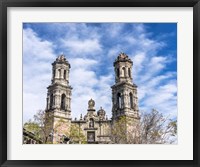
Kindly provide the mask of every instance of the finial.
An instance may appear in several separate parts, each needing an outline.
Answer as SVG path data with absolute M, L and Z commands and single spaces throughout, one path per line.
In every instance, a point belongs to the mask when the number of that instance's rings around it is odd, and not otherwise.
M 65 55 L 62 53 L 57 57 L 57 59 L 55 60 L 60 61 L 66 61 Z

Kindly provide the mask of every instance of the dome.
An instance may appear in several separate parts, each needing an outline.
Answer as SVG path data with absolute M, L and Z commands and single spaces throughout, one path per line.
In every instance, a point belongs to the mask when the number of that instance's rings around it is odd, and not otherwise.
M 122 51 L 122 54 L 121 52 L 117 58 L 120 59 L 128 59 L 128 56 L 124 53 Z
M 57 57 L 59 58 L 55 59 L 58 61 L 66 61 L 66 59 L 64 55 L 63 54 Z
M 56 59 L 52 64 L 52 65 L 59 64 L 64 64 L 69 65 L 70 68 L 70 65 L 66 58 L 62 53 L 61 55 L 59 55 Z
M 102 106 L 99 111 L 97 113 L 98 117 L 100 115 L 105 115 L 106 114 L 105 110 L 102 109 Z
M 92 99 L 91 98 L 88 102 L 88 107 L 89 109 L 93 109 L 95 105 L 95 101 Z
M 128 57 L 128 55 L 122 52 L 121 52 L 116 59 L 114 63 L 114 65 L 119 62 L 128 62 L 132 64 L 133 64 L 132 60 Z

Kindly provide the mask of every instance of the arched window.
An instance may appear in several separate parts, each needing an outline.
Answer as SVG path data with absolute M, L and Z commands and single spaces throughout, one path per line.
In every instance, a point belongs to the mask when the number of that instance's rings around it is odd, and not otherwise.
M 92 128 L 94 127 L 94 122 L 93 118 L 90 118 L 89 123 L 89 127 Z
M 58 69 L 58 78 L 61 78 L 61 69 Z
M 129 67 L 128 70 L 129 77 L 131 77 L 131 71 Z
M 65 104 L 66 98 L 65 94 L 62 94 L 61 99 L 61 109 L 64 110 L 65 110 Z
M 117 95 L 117 102 L 118 108 L 121 108 L 122 107 L 122 103 L 121 94 L 119 92 Z
M 133 108 L 134 106 L 133 105 L 133 97 L 132 93 L 129 94 L 130 102 L 130 108 L 134 109 Z
M 53 105 L 53 94 L 51 94 L 50 97 L 50 109 L 52 109 Z
M 117 76 L 118 78 L 120 74 L 119 69 L 118 67 L 117 69 Z
M 66 79 L 66 70 L 64 70 L 64 79 Z
M 122 70 L 122 76 L 125 77 L 125 67 L 123 67 Z

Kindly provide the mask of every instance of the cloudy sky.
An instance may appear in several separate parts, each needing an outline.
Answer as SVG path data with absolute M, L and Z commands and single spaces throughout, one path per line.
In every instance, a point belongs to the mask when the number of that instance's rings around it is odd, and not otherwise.
M 154 108 L 166 115 L 170 115 L 174 119 L 177 115 L 177 25 L 173 23 L 157 23 L 153 24 L 129 23 L 37 23 L 23 23 L 23 114 L 24 122 L 30 119 L 40 109 L 45 109 L 46 103 L 47 86 L 51 84 L 51 64 L 59 54 L 64 54 L 71 65 L 70 76 L 70 84 L 73 88 L 72 93 L 72 118 L 79 118 L 81 113 L 87 113 L 88 101 L 92 97 L 96 103 L 96 110 L 103 106 L 109 118 L 111 117 L 111 87 L 114 83 L 114 73 L 113 62 L 120 52 L 126 53 L 133 61 L 133 81 L 138 87 L 139 109 L 144 112 L 148 112 Z

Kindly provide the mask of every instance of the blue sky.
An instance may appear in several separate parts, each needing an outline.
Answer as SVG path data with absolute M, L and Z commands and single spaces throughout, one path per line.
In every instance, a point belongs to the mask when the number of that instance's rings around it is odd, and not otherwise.
M 138 87 L 139 109 L 144 112 L 149 112 L 153 108 L 173 118 L 177 118 L 177 25 L 173 23 L 88 23 L 25 23 L 23 25 L 23 114 L 24 122 L 31 118 L 40 109 L 45 109 L 46 103 L 47 86 L 51 84 L 51 63 L 55 60 L 57 56 L 63 53 L 71 64 L 70 77 L 70 84 L 73 88 L 72 93 L 72 102 L 71 106 L 73 118 L 79 118 L 81 113 L 86 114 L 88 105 L 88 99 L 93 98 L 96 103 L 96 110 L 103 106 L 109 118 L 111 117 L 111 109 L 112 105 L 111 98 L 111 87 L 114 83 L 114 73 L 113 62 L 120 52 L 126 53 L 133 60 L 133 81 Z

